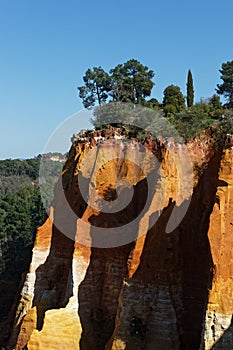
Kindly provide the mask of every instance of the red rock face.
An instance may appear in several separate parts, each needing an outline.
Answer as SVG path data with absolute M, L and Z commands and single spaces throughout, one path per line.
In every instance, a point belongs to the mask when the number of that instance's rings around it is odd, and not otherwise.
M 233 311 L 232 300 L 233 286 L 232 219 L 233 199 L 232 186 L 233 152 L 231 148 L 223 152 L 216 150 L 208 136 L 187 145 L 195 177 L 193 190 L 189 199 L 188 184 L 181 183 L 179 163 L 172 158 L 167 145 L 147 139 L 144 143 L 145 153 L 138 166 L 132 161 L 134 150 L 139 146 L 135 139 L 125 146 L 116 137 L 117 132 L 112 129 L 107 131 L 110 141 L 105 140 L 106 134 L 92 134 L 88 139 L 75 141 L 64 169 L 62 182 L 58 183 L 55 193 L 54 212 L 44 225 L 38 230 L 30 269 L 24 286 L 7 349 L 58 349 L 105 350 L 142 349 L 212 349 L 231 349 L 233 340 L 231 318 Z M 94 236 L 92 224 L 110 231 L 112 227 L 123 225 L 138 217 L 144 209 L 145 213 L 134 227 L 135 232 L 125 232 L 135 238 L 123 245 L 105 248 L 89 246 Z M 122 178 L 133 185 L 134 195 L 129 205 L 118 213 L 108 213 L 101 211 L 98 200 L 103 199 L 112 203 L 121 192 L 116 193 L 116 185 Z M 166 228 L 174 208 L 183 206 L 190 201 L 185 215 L 171 233 L 166 233 Z M 94 207 L 84 201 L 79 184 L 80 174 L 87 185 L 89 193 L 94 189 L 93 199 Z M 53 214 L 69 233 L 69 237 L 52 224 Z M 66 200 L 76 215 L 68 221 Z M 122 161 L 121 155 L 122 149 L 132 157 L 127 161 Z M 169 141 L 175 155 L 183 149 Z M 160 162 L 160 173 L 153 164 L 153 156 Z M 153 186 L 148 190 L 147 177 L 152 179 Z M 119 191 L 129 191 L 126 181 Z M 111 160 L 105 151 L 107 147 L 111 150 Z M 89 223 L 89 231 L 80 222 Z M 93 163 L 98 174 L 93 177 Z

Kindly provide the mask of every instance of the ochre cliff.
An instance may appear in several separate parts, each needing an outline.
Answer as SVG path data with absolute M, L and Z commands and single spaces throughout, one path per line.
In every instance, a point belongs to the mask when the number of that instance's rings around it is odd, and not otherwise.
M 93 132 L 83 138 L 74 139 L 62 177 L 55 188 L 55 197 L 50 217 L 38 230 L 30 268 L 25 281 L 15 318 L 4 349 L 35 349 L 128 350 L 158 350 L 233 349 L 232 303 L 233 297 L 233 151 L 229 143 L 225 149 L 216 148 L 210 133 L 186 145 L 177 145 L 171 140 L 164 142 L 147 139 L 142 142 L 144 149 L 143 157 L 136 160 L 136 151 L 140 145 L 134 138 L 126 144 L 120 130 L 109 129 L 103 132 Z M 104 236 L 106 247 L 102 247 L 94 234 L 92 225 L 103 228 L 108 232 L 113 227 L 124 225 L 139 217 L 132 231 L 124 233 L 134 238 L 119 245 L 111 243 L 111 238 Z M 125 209 L 112 213 L 103 212 L 98 201 L 100 197 L 114 206 L 114 199 L 125 191 L 129 191 L 129 182 L 133 188 L 134 193 L 131 201 Z M 194 178 L 191 194 L 189 185 L 180 180 L 183 159 L 179 156 L 183 151 L 182 146 L 188 150 Z M 188 203 L 186 211 L 170 233 L 166 233 L 166 228 L 174 208 L 179 210 Z M 92 203 L 86 201 L 80 187 L 80 180 L 93 195 Z M 68 217 L 67 200 L 75 215 Z M 189 179 L 188 169 L 183 169 L 183 177 Z M 117 184 L 123 179 L 120 192 L 116 193 Z M 154 157 L 158 160 L 159 168 L 153 162 Z M 89 223 L 89 231 L 81 223 Z M 54 217 L 60 225 L 53 225 Z M 94 177 L 94 166 L 97 171 Z

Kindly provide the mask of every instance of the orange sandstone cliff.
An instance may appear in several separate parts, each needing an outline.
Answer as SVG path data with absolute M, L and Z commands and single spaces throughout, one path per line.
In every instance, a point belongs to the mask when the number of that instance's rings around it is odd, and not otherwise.
M 103 132 L 93 132 L 81 138 L 75 137 L 61 179 L 57 185 L 50 217 L 38 230 L 29 271 L 26 277 L 11 330 L 6 331 L 4 349 L 31 350 L 41 349 L 122 350 L 158 350 L 233 349 L 233 249 L 233 151 L 229 144 L 226 149 L 217 149 L 209 134 L 186 145 L 177 145 L 171 140 L 164 142 L 147 139 L 142 142 L 144 149 L 143 157 L 137 160 L 140 143 L 133 139 L 124 144 L 124 135 L 118 130 L 109 129 Z M 188 151 L 194 177 L 191 194 L 189 184 L 181 181 L 181 175 L 189 181 L 189 170 L 182 167 L 182 146 Z M 125 208 L 114 211 L 114 201 L 124 192 L 128 193 L 133 188 L 132 198 Z M 183 207 L 184 214 L 173 227 L 171 233 L 167 233 L 167 225 L 175 208 L 179 210 Z M 125 227 L 123 239 L 119 244 L 111 238 L 112 227 Z M 110 213 L 102 211 L 99 199 L 106 200 L 113 209 Z M 88 196 L 93 195 L 93 203 L 87 202 L 80 186 L 80 180 L 87 190 Z M 104 229 L 103 238 L 93 234 L 94 227 Z M 137 218 L 134 226 L 127 225 Z M 75 215 L 68 215 L 69 207 Z M 120 180 L 120 191 L 115 191 Z M 154 164 L 154 158 L 158 159 L 158 164 Z

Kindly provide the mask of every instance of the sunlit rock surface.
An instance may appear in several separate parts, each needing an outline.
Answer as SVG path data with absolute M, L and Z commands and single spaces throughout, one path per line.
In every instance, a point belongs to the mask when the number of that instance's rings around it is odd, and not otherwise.
M 31 265 L 24 284 L 11 332 L 5 345 L 6 349 L 49 349 L 115 350 L 220 349 L 233 349 L 232 317 L 233 283 L 233 152 L 230 147 L 224 150 L 216 149 L 210 135 L 206 134 L 200 139 L 186 145 L 175 145 L 172 139 L 166 142 L 143 140 L 144 154 L 136 160 L 139 143 L 134 139 L 124 144 L 124 134 L 118 130 L 110 129 L 104 132 L 94 132 L 81 139 L 76 134 L 63 174 L 63 180 L 57 184 L 51 217 L 38 230 Z M 91 224 L 109 231 L 112 227 L 124 225 L 139 217 L 137 224 L 125 234 L 134 238 L 119 246 L 111 246 L 111 239 L 106 235 L 104 244 L 108 247 L 90 247 L 92 240 L 96 240 Z M 100 197 L 114 206 L 114 200 L 125 191 L 129 191 L 129 183 L 133 187 L 134 195 L 127 208 L 113 214 L 101 211 Z M 188 202 L 187 212 L 170 233 L 166 233 L 166 228 L 175 206 L 178 210 Z M 194 180 L 191 185 L 180 178 L 191 179 L 189 168 L 182 169 L 183 159 L 179 156 L 188 150 Z M 79 186 L 80 177 L 93 201 L 87 203 Z M 123 178 L 120 189 L 117 194 L 115 188 Z M 53 218 L 61 224 L 59 228 L 53 225 Z M 76 215 L 69 216 L 69 206 Z M 66 234 L 60 233 L 61 227 Z M 157 166 L 153 158 L 158 160 Z

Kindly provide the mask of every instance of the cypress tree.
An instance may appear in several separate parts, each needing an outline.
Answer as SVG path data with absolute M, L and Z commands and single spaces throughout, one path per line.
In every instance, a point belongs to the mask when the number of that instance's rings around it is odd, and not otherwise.
M 191 71 L 189 69 L 188 73 L 187 82 L 187 106 L 189 107 L 193 106 L 194 98 L 194 93 L 193 80 Z

